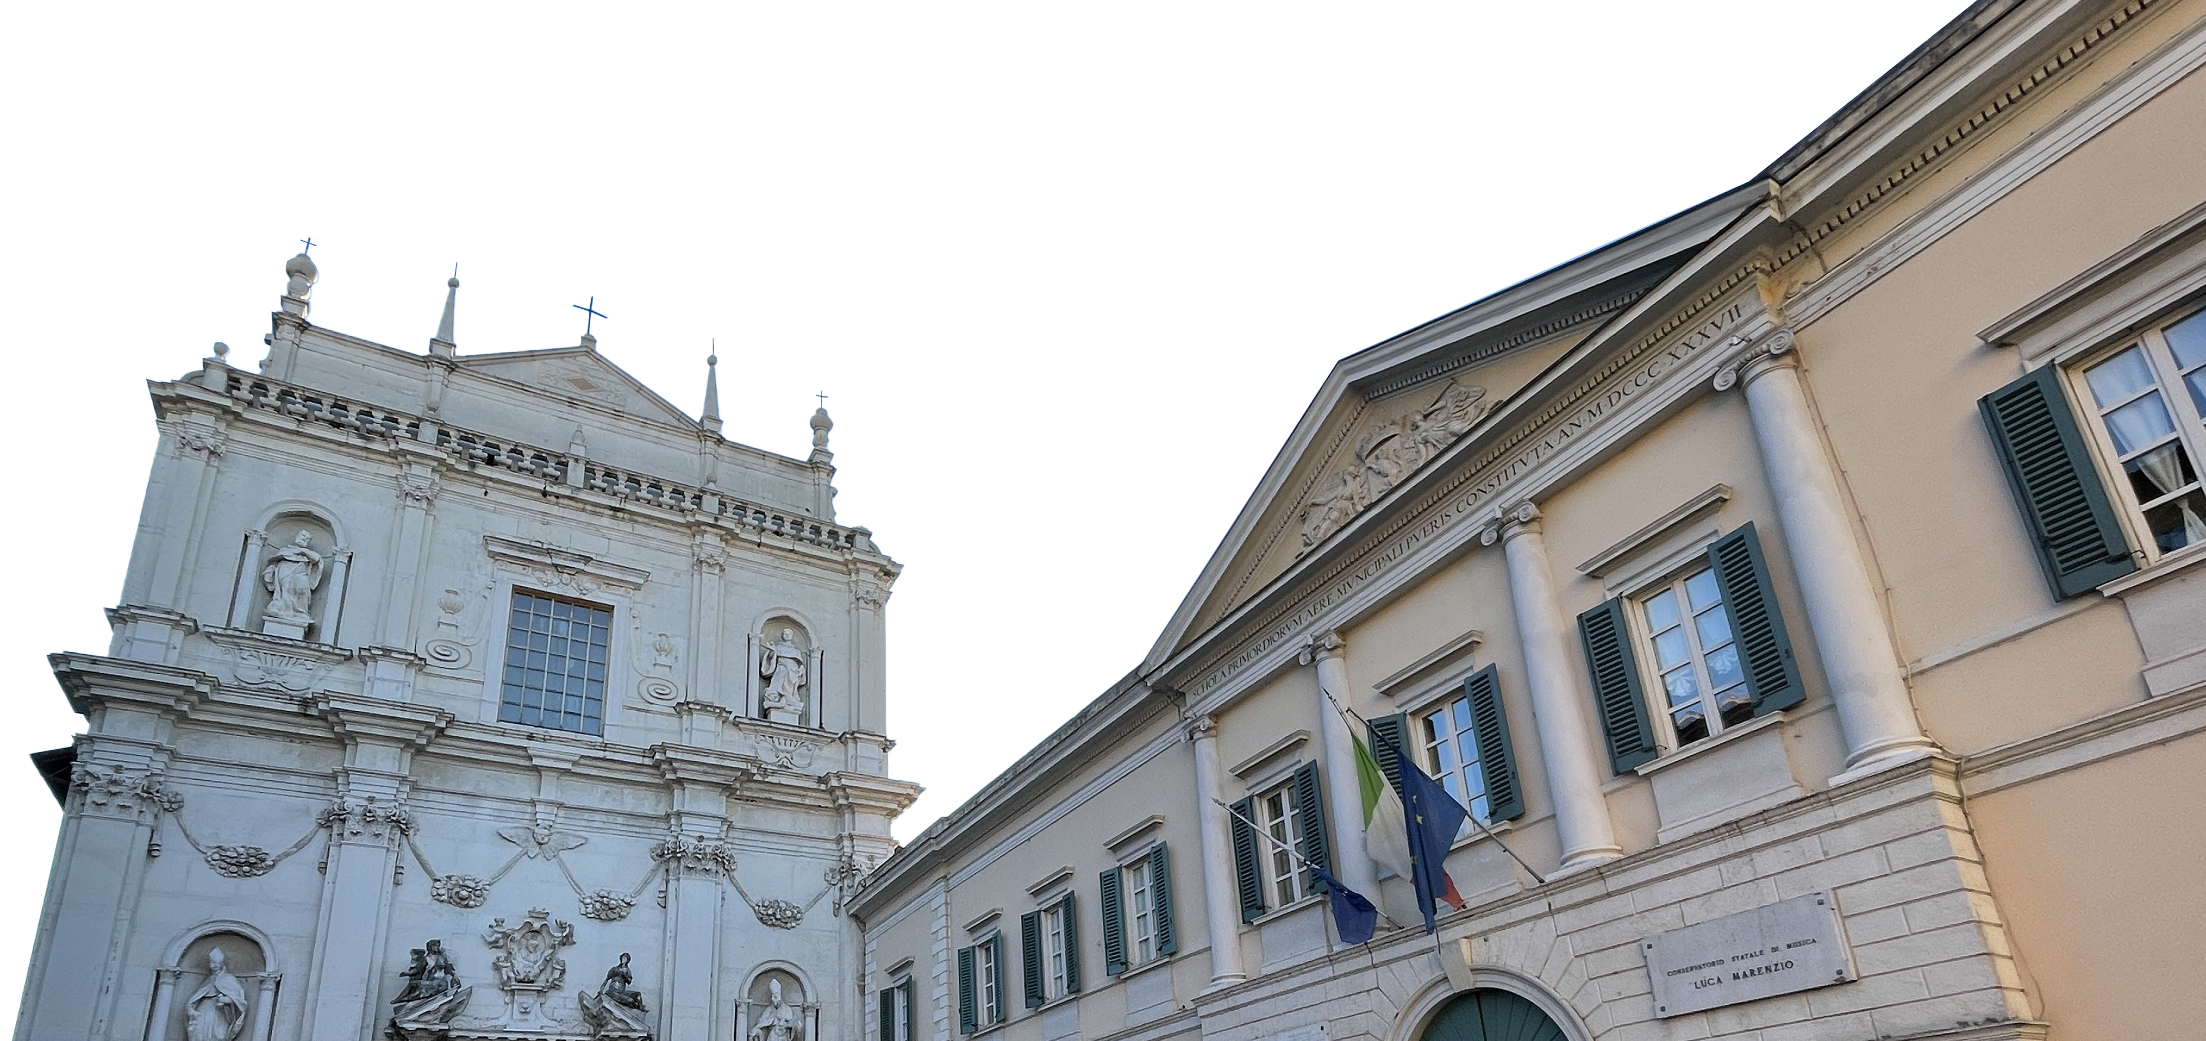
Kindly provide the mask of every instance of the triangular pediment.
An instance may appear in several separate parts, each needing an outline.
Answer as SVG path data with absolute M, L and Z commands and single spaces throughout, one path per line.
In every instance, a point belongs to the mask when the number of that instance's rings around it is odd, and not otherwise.
M 1344 359 L 1335 367 L 1150 654 L 1150 664 L 1161 664 L 1278 581 L 1306 557 L 1327 552 L 1335 542 L 1356 537 L 1358 518 L 1382 509 L 1456 457 L 1448 449 L 1480 436 L 1490 416 L 1679 268 L 1743 207 L 1733 192 Z
M 516 383 L 531 389 L 608 408 L 641 419 L 682 427 L 697 427 L 697 420 L 679 409 L 592 348 L 578 346 L 543 350 L 464 356 L 457 358 L 461 371 Z

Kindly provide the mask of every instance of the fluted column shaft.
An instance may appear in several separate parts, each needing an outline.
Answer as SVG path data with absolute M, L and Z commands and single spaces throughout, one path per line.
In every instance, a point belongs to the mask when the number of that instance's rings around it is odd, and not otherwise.
M 1187 733 L 1194 752 L 1195 783 L 1202 858 L 1204 911 L 1211 956 L 1212 989 L 1230 985 L 1246 979 L 1240 948 L 1238 909 L 1239 903 L 1230 838 L 1230 821 L 1224 804 L 1225 792 L 1214 719 L 1201 716 L 1187 723 Z
M 1581 685 L 1571 663 L 1578 657 L 1553 579 L 1536 506 L 1525 502 L 1489 524 L 1481 536 L 1484 544 L 1502 541 L 1510 582 L 1511 595 L 1539 743 L 1557 823 L 1562 854 L 1559 871 L 1568 872 L 1612 860 L 1621 855 L 1602 789 L 1606 777 L 1596 745 L 1590 693 Z
M 1750 417 L 1796 581 L 1807 608 L 1807 619 L 1847 746 L 1846 779 L 1920 757 L 1935 747 L 1921 731 L 1863 553 L 1850 524 L 1834 465 L 1823 445 L 1791 345 L 1791 333 L 1780 330 L 1740 366 Z

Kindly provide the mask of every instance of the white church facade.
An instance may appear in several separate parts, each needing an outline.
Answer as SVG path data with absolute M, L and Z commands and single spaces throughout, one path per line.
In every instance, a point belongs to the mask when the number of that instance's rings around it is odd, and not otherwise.
M 888 826 L 919 789 L 886 776 L 883 609 L 899 568 L 861 528 L 836 520 L 828 415 L 816 412 L 809 458 L 784 458 L 723 440 L 710 381 L 702 420 L 691 419 L 599 355 L 589 335 L 576 347 L 478 356 L 456 350 L 453 280 L 441 329 L 418 355 L 311 325 L 314 261 L 295 256 L 258 370 L 234 367 L 221 350 L 183 378 L 150 386 L 161 435 L 108 654 L 55 654 L 53 671 L 87 725 L 72 746 L 37 757 L 66 810 L 15 1037 L 22 1041 L 75 1038 L 199 1041 L 731 1038 L 792 1041 L 858 1036 L 856 928 L 843 911 L 859 877 L 894 848 Z

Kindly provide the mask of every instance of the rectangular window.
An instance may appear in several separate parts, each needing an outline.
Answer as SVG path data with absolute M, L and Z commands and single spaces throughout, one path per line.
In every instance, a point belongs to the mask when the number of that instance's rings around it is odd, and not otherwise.
M 1066 994 L 1068 982 L 1065 914 L 1067 906 L 1059 902 L 1041 910 L 1043 948 L 1046 964 L 1044 1000 L 1053 1000 Z
M 979 998 L 977 1012 L 979 1026 L 984 1029 L 1001 1023 L 1004 1018 L 1004 1005 L 1001 990 L 1001 938 L 998 934 L 974 947 Z
M 1473 713 L 1469 696 L 1460 696 L 1419 717 L 1418 733 L 1424 759 L 1446 790 L 1481 820 L 1492 819 L 1473 723 Z M 1465 822 L 1466 830 L 1475 827 Z
M 516 589 L 513 593 L 499 708 L 499 721 L 590 734 L 602 733 L 604 693 L 608 669 L 611 608 Z
M 1122 868 L 1125 902 L 1130 928 L 1132 962 L 1136 965 L 1145 964 L 1157 957 L 1155 898 L 1151 877 L 1150 858 L 1144 858 Z
M 2096 419 L 2096 439 L 2119 473 L 2118 494 L 2159 555 L 2206 542 L 2206 488 L 2202 488 L 2197 461 L 2206 455 L 2206 312 L 2195 312 L 2161 328 L 2147 330 L 2137 340 L 2080 370 Z
M 1264 889 L 1274 898 L 1274 908 L 1289 906 L 1304 896 L 1303 874 L 1291 851 L 1303 847 L 1305 824 L 1293 783 L 1289 782 L 1267 790 L 1255 799 L 1259 823 L 1268 837 L 1260 860 L 1264 868 Z
M 894 986 L 889 992 L 892 1009 L 891 1034 L 889 1041 L 912 1041 L 912 982 L 907 979 Z
M 1674 747 L 1707 738 L 1753 718 L 1755 710 L 1714 568 L 1704 567 L 1669 582 L 1639 600 L 1664 715 L 1675 738 Z

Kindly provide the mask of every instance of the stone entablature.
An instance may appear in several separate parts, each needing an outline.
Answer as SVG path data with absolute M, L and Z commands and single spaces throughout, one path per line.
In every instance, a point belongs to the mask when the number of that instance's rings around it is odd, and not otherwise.
M 564 449 L 540 447 L 264 377 L 244 374 L 212 363 L 197 380 L 155 385 L 154 391 L 166 421 L 186 402 L 218 408 L 235 419 L 287 420 L 293 430 L 323 432 L 355 445 L 422 452 L 440 461 L 443 473 L 465 472 L 484 479 L 516 482 L 547 494 L 619 509 L 645 507 L 651 515 L 677 521 L 706 522 L 744 538 L 774 540 L 765 544 L 827 549 L 885 561 L 866 528 L 837 524 L 802 511 L 750 502 L 722 494 L 716 488 L 618 468 L 593 460 L 575 443 Z M 216 444 L 208 433 L 191 440 L 179 432 L 180 445 Z M 206 393 L 217 375 L 223 385 L 219 395 Z M 413 496 L 428 499 L 433 490 Z

